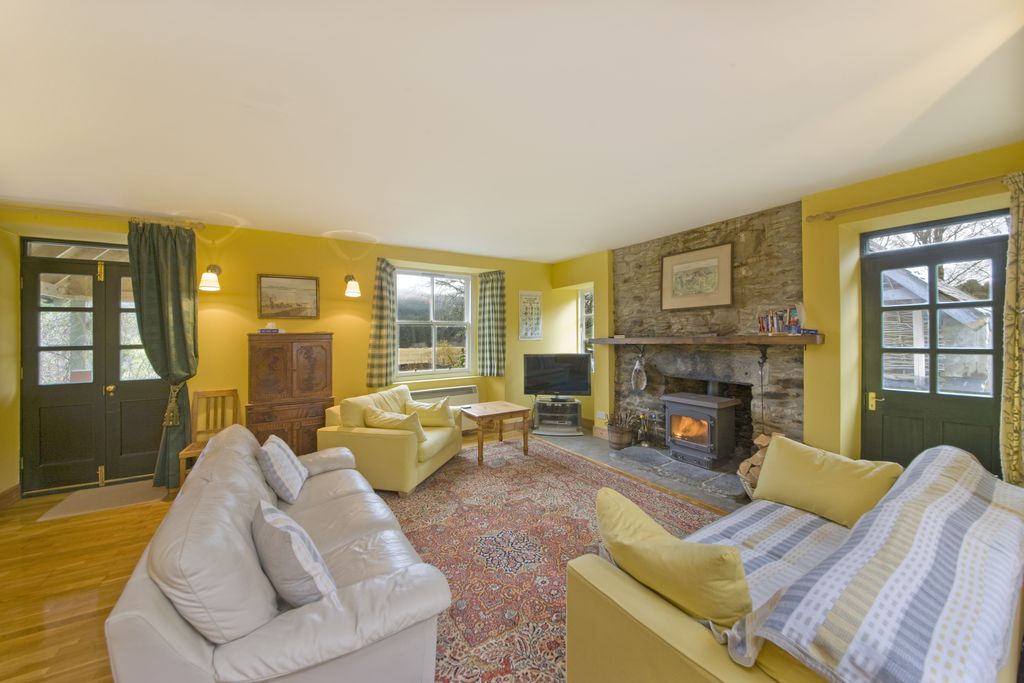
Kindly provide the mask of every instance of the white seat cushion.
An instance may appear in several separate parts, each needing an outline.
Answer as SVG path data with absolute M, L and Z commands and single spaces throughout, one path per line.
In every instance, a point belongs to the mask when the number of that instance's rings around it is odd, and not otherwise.
M 326 557 L 335 549 L 369 533 L 385 530 L 394 530 L 401 531 L 401 527 L 388 505 L 377 495 L 372 492 L 357 492 L 309 507 L 292 507 L 288 512 L 309 534 L 320 551 Z
M 389 574 L 408 566 L 420 563 L 421 559 L 402 532 L 394 529 L 386 529 L 372 532 L 353 540 L 349 543 L 331 550 L 323 556 L 338 587 L 342 587 L 353 584 L 370 577 Z
M 430 427 L 423 430 L 427 438 L 419 445 L 417 456 L 418 462 L 424 462 L 431 459 L 440 453 L 444 447 L 453 439 L 453 433 L 457 430 L 453 427 Z M 461 432 L 459 432 L 459 438 L 461 442 Z
M 291 517 L 268 503 L 261 501 L 253 518 L 252 532 L 261 565 L 281 598 L 291 606 L 296 607 L 319 600 L 337 590 L 335 582 L 323 558 L 311 538 Z
M 307 468 L 301 463 L 288 445 L 281 439 L 275 435 L 271 435 L 257 453 L 256 457 L 266 481 L 276 493 L 278 497 L 289 503 L 294 503 L 298 497 L 304 483 L 309 475 Z

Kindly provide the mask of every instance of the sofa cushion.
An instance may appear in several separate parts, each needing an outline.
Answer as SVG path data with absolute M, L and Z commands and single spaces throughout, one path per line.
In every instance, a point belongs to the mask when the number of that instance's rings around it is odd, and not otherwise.
M 151 541 L 147 561 L 149 575 L 183 618 L 212 643 L 222 644 L 237 639 L 261 627 L 277 615 L 277 598 L 273 587 L 260 566 L 251 531 L 253 512 L 261 500 L 260 490 L 229 479 L 227 467 L 216 470 L 217 479 L 202 477 L 198 471 L 190 476 Z M 208 467 L 213 465 L 220 455 L 214 450 L 207 453 Z
M 797 442 L 781 436 L 772 437 L 762 466 L 754 498 L 773 501 L 808 511 L 851 528 L 862 515 L 872 508 L 892 486 L 903 470 L 897 463 L 854 460 Z
M 308 478 L 304 485 L 299 498 L 294 505 L 290 505 L 283 501 L 279 502 L 278 507 L 293 517 L 301 511 L 318 507 L 331 500 L 356 493 L 372 493 L 373 489 L 364 477 L 356 469 L 341 469 L 325 472 Z
M 597 521 L 604 544 L 618 566 L 637 580 L 695 618 L 708 620 L 722 626 L 730 626 L 752 609 L 751 600 L 739 551 L 736 547 L 687 542 L 674 537 L 627 498 L 609 488 L 602 488 L 597 495 Z
M 386 411 L 372 406 L 366 408 L 364 414 L 364 420 L 367 426 L 372 428 L 400 430 L 412 432 L 421 443 L 428 439 L 421 425 L 419 415 L 415 413 L 407 415 L 403 413 Z
M 372 491 L 355 492 L 327 500 L 311 507 L 294 506 L 287 510 L 288 514 L 305 529 L 323 555 L 328 558 L 334 549 L 348 544 L 359 537 L 382 530 L 401 530 L 400 524 L 386 503 Z
M 389 412 L 404 413 L 404 407 L 407 401 L 411 400 L 410 391 L 406 385 L 399 385 L 393 388 L 370 394 L 343 399 L 339 404 L 339 409 L 342 425 L 346 427 L 365 427 L 364 411 L 368 407 L 373 407 Z
M 354 454 L 347 447 L 330 447 L 297 457 L 299 461 L 306 469 L 310 477 L 334 470 L 355 468 Z
M 307 468 L 301 463 L 288 445 L 281 439 L 275 435 L 271 435 L 256 455 L 258 463 L 267 482 L 280 498 L 289 503 L 295 502 L 304 483 L 309 475 Z
M 453 427 L 428 427 L 423 430 L 427 439 L 419 444 L 417 458 L 419 462 L 425 462 L 439 455 L 451 439 L 454 429 Z
M 406 403 L 404 411 L 407 414 L 415 413 L 419 415 L 422 427 L 450 427 L 454 426 L 453 414 L 449 405 L 449 397 L 445 397 L 433 403 L 427 403 L 411 400 Z
M 324 553 L 324 558 L 338 587 L 344 587 L 374 576 L 389 574 L 422 561 L 402 532 L 395 529 L 381 529 L 366 534 Z
M 280 597 L 291 606 L 296 607 L 321 599 L 334 591 L 336 587 L 333 577 L 312 539 L 292 518 L 272 505 L 261 501 L 253 518 L 252 532 L 261 565 Z

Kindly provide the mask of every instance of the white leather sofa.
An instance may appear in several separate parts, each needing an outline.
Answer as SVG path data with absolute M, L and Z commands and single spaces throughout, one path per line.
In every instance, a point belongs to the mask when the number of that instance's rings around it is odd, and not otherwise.
M 375 489 L 407 494 L 459 452 L 462 447 L 461 412 L 459 408 L 451 408 L 453 427 L 423 427 L 428 439 L 421 444 L 412 431 L 372 428 L 365 425 L 364 410 L 372 406 L 389 412 L 404 413 L 407 403 L 411 400 L 410 389 L 404 384 L 393 388 L 370 394 L 343 399 L 339 405 L 326 410 L 324 427 L 317 430 L 317 448 L 346 447 L 354 453 L 357 468 Z
M 311 472 L 294 506 L 279 500 L 265 482 L 254 455 L 260 445 L 249 431 L 237 424 L 212 438 L 140 560 L 105 625 L 112 673 L 117 683 L 289 681 L 364 681 L 425 682 L 434 680 L 437 616 L 450 605 L 451 595 L 445 577 L 433 566 L 423 563 L 402 532 L 391 510 L 353 467 L 351 454 L 341 452 L 301 457 Z M 338 586 L 335 594 L 297 608 L 287 608 L 279 600 L 261 568 L 251 534 L 251 520 L 260 500 L 279 506 L 307 530 L 323 556 Z M 193 625 L 199 623 L 208 635 L 212 629 L 226 637 L 209 640 Z M 254 618 L 267 621 L 250 632 L 241 633 Z M 172 591 L 173 601 L 160 588 Z

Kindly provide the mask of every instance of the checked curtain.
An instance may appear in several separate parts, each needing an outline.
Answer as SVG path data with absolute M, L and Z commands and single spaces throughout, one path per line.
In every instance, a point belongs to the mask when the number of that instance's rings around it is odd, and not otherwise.
M 395 268 L 390 262 L 383 258 L 377 258 L 367 365 L 366 383 L 368 387 L 384 387 L 393 384 L 396 362 L 396 291 Z
M 503 271 L 482 272 L 479 277 L 480 287 L 478 327 L 479 370 L 480 376 L 503 376 L 505 372 L 505 284 Z

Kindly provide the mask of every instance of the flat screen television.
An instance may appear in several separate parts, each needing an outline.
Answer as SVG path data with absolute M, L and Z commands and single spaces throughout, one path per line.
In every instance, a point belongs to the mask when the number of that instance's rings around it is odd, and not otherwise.
M 524 395 L 544 395 L 589 396 L 591 392 L 591 362 L 589 354 L 524 354 Z

